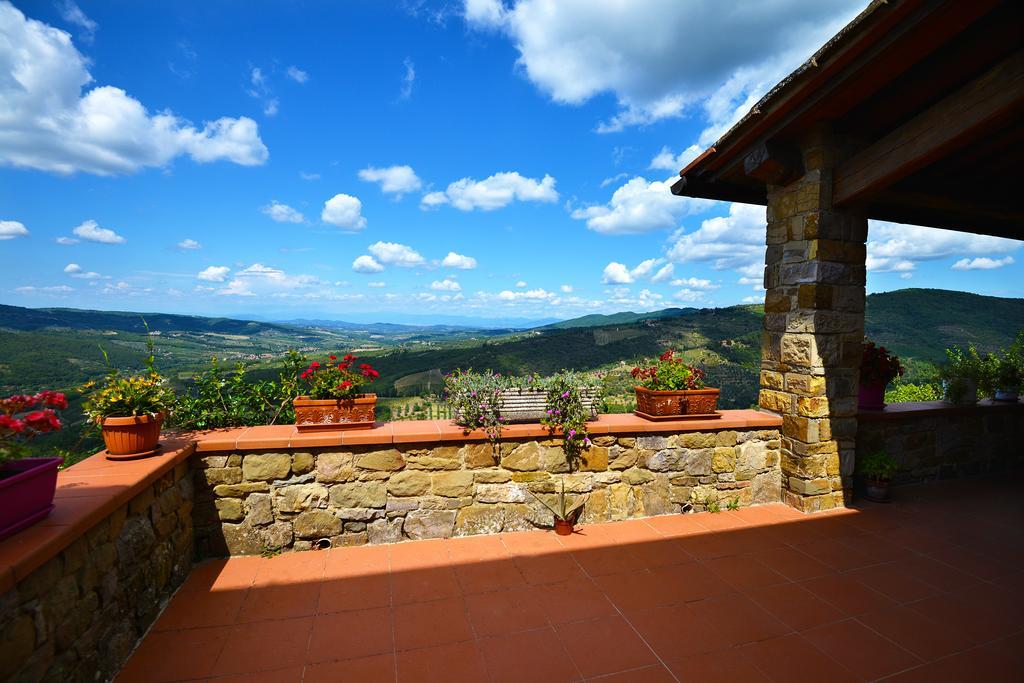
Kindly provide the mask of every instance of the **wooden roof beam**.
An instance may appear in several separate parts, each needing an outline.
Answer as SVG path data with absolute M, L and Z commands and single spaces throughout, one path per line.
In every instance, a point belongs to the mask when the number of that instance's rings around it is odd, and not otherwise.
M 1000 121 L 1024 109 L 1024 50 L 1017 52 L 984 74 L 861 151 L 836 169 L 834 175 L 833 202 L 838 206 L 860 201 L 869 201 L 872 195 L 983 135 Z

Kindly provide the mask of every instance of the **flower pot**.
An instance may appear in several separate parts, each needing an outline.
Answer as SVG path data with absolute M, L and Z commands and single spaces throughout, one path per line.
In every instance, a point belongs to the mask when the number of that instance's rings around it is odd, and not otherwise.
M 557 535 L 566 536 L 571 535 L 574 530 L 574 525 L 572 521 L 561 519 L 554 519 L 554 530 Z
M 882 503 L 886 503 L 890 502 L 890 482 L 887 480 L 866 478 L 864 481 L 865 488 L 864 490 L 865 496 L 869 501 Z
M 884 397 L 886 385 L 877 383 L 867 384 L 862 383 L 859 388 L 858 399 L 858 406 L 860 409 L 875 410 L 882 410 L 885 406 Z
M 648 419 L 662 419 L 683 416 L 701 415 L 702 416 L 715 415 L 720 391 L 716 388 L 708 388 L 693 390 L 667 391 L 656 391 L 637 386 L 635 390 L 637 401 L 637 414 Z
M 995 401 L 1016 402 L 1019 400 L 1019 389 L 1000 389 L 995 392 L 994 399 Z
M 352 429 L 368 429 L 373 427 L 375 419 L 375 409 L 377 398 L 375 394 L 362 394 L 351 398 L 314 400 L 304 396 L 297 397 L 293 401 L 296 417 L 296 425 L 300 431 Z
M 154 454 L 159 445 L 161 427 L 164 417 L 162 413 L 154 415 L 145 414 L 136 416 L 120 417 L 106 417 L 101 420 L 101 429 L 108 457 L 113 459 L 143 457 Z
M 3 503 L 0 507 L 0 541 L 45 518 L 54 507 L 53 502 L 56 484 L 58 467 L 64 460 L 59 457 L 47 457 L 43 458 L 29 458 L 12 461 L 0 467 L 0 499 Z

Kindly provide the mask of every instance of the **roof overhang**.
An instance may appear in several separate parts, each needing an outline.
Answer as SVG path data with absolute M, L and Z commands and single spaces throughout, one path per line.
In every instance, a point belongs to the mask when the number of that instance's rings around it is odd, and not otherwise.
M 672 190 L 675 195 L 766 205 L 769 185 L 784 185 L 802 175 L 799 141 L 818 125 L 828 127 L 844 155 L 833 171 L 833 202 L 836 209 L 855 208 L 870 218 L 1024 239 L 1024 204 L 1017 199 L 1024 137 L 1024 3 L 999 0 L 876 0 L 797 70 L 777 85 L 714 145 L 683 169 Z

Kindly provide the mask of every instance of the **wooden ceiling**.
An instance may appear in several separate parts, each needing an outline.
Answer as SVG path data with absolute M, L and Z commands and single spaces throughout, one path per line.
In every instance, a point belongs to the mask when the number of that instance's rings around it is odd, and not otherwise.
M 800 69 L 776 87 L 707 152 L 684 169 L 673 189 L 674 194 L 765 205 L 768 183 L 784 185 L 801 174 L 797 143 L 813 126 L 828 126 L 845 153 L 834 170 L 833 201 L 837 209 L 850 208 L 865 212 L 869 218 L 1024 239 L 1024 203 L 1015 195 L 1024 180 L 1024 3 L 993 0 L 892 0 L 875 2 Z

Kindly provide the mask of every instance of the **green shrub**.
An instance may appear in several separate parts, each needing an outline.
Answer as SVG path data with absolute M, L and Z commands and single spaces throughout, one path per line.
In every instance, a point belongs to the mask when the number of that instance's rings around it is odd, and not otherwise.
M 874 480 L 888 481 L 898 472 L 898 462 L 890 455 L 884 451 L 877 451 L 865 456 L 857 458 L 856 467 L 856 472 L 863 477 Z
M 932 401 L 943 399 L 942 387 L 937 383 L 909 383 L 898 380 L 893 383 L 891 388 L 885 392 L 885 403 L 892 403 Z

